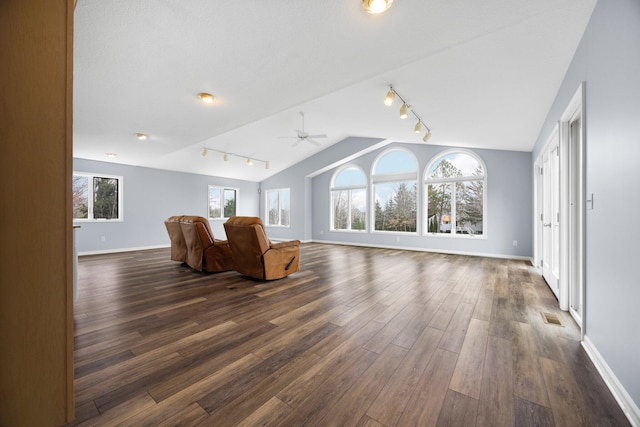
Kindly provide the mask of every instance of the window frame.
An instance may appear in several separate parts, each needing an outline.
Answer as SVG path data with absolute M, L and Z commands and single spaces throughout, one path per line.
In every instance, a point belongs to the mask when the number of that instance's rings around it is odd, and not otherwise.
M 370 194 L 371 194 L 369 206 L 370 211 L 369 220 L 370 233 L 408 235 L 419 235 L 420 225 L 420 217 L 419 212 L 421 193 L 419 175 L 420 165 L 415 153 L 407 148 L 399 147 L 392 147 L 385 150 L 379 154 L 372 163 L 370 177 Z M 415 231 L 379 230 L 376 229 L 375 207 L 376 199 L 376 192 L 375 185 L 378 184 L 392 183 L 396 182 L 400 183 L 414 180 L 416 189 L 416 196 L 415 209 L 416 213 L 415 224 Z M 415 166 L 415 171 L 409 172 L 386 173 L 376 174 L 375 172 L 381 160 L 387 155 L 395 151 L 400 151 L 406 153 L 413 159 Z
M 339 168 L 334 172 L 330 184 L 329 192 L 330 226 L 329 230 L 337 232 L 351 232 L 360 233 L 367 232 L 369 224 L 368 183 L 368 178 L 363 169 L 356 165 L 350 164 Z M 334 191 L 347 191 L 347 204 L 348 208 L 347 217 L 347 228 L 343 229 L 335 229 Z M 364 229 L 352 229 L 352 190 L 363 190 L 365 195 L 364 210 Z M 347 169 L 356 169 L 361 173 L 365 183 L 361 185 L 335 186 L 335 182 L 339 175 Z
M 433 237 L 455 238 L 472 239 L 487 239 L 488 234 L 487 199 L 487 192 L 488 174 L 486 164 L 480 156 L 471 150 L 456 148 L 441 152 L 436 155 L 429 161 L 424 170 L 423 177 L 423 216 L 422 214 L 423 231 L 422 236 Z M 482 235 L 472 234 L 458 233 L 456 223 L 456 184 L 468 182 L 481 181 L 483 189 L 482 208 Z M 429 212 L 428 208 L 429 204 L 428 189 L 430 184 L 451 184 L 451 210 L 450 214 L 451 220 L 451 233 L 445 233 L 429 232 Z M 439 162 L 445 157 L 452 154 L 463 154 L 469 156 L 477 161 L 483 170 L 482 177 L 469 176 L 445 178 L 429 179 L 428 174 L 433 165 Z
M 291 228 L 291 189 L 288 187 L 283 187 L 281 188 L 276 188 L 265 190 L 265 207 L 264 214 L 265 212 L 264 223 L 265 227 Z M 275 192 L 279 195 L 277 197 L 278 203 L 278 224 L 271 224 L 269 220 L 269 194 Z M 289 196 L 289 222 L 286 226 L 282 224 L 282 219 L 280 203 L 281 192 L 287 191 Z
M 77 218 L 73 217 L 71 221 L 84 223 L 93 222 L 124 222 L 124 207 L 123 203 L 124 195 L 124 180 L 123 176 L 107 174 L 87 172 L 73 171 L 72 174 L 72 188 L 73 186 L 73 177 L 78 176 L 88 177 L 89 184 L 87 190 L 88 205 L 87 208 L 87 218 Z M 118 217 L 113 219 L 103 218 L 94 218 L 94 195 L 93 180 L 96 178 L 113 179 L 117 179 L 117 193 Z M 73 207 L 72 209 L 72 217 L 73 216 Z
M 209 184 L 207 188 L 207 220 L 226 220 L 230 218 L 224 215 L 224 191 L 235 191 L 235 212 L 233 216 L 237 216 L 239 193 L 239 189 L 234 187 L 226 186 L 219 185 Z M 212 188 L 220 190 L 221 205 L 220 209 L 221 217 L 211 217 L 211 199 L 210 197 Z

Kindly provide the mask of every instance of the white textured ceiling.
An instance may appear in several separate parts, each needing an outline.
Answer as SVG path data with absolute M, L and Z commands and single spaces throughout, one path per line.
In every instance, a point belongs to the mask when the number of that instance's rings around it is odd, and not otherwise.
M 422 144 L 420 136 L 413 133 L 414 119 L 399 120 L 397 104 L 387 108 L 381 101 L 391 83 L 433 130 L 432 144 L 482 148 L 530 151 L 597 0 L 396 0 L 387 14 L 376 16 L 363 12 L 360 0 L 230 0 L 79 0 L 75 13 L 74 109 L 74 157 L 249 180 L 260 181 L 349 136 L 366 136 Z M 319 148 L 305 141 L 292 148 L 292 141 L 278 136 L 293 136 L 300 127 L 299 111 L 305 111 L 306 132 L 328 134 Z M 270 161 L 269 171 L 257 163 L 249 168 L 241 159 L 233 158 L 226 162 L 216 153 L 201 157 L 203 146 Z M 213 105 L 205 105 L 195 96 L 199 92 L 212 92 L 217 98 Z M 133 137 L 134 132 L 148 133 L 151 138 L 142 142 Z M 106 157 L 105 152 L 117 152 L 115 159 Z

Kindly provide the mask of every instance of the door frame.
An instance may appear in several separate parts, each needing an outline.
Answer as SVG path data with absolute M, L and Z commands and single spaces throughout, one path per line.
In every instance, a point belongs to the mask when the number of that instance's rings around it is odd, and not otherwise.
M 559 132 L 560 190 L 560 277 L 558 301 L 560 309 L 570 312 L 580 327 L 583 337 L 586 330 L 586 285 L 585 281 L 586 237 L 585 215 L 586 211 L 586 150 L 586 126 L 584 104 L 586 85 L 582 81 L 550 135 Z M 534 164 L 534 260 L 537 270 L 542 274 L 541 260 L 543 251 L 542 244 L 542 224 L 541 217 L 543 205 L 542 177 L 540 172 L 544 155 L 551 140 L 551 137 L 538 156 Z M 582 313 L 578 316 L 570 311 L 570 286 L 576 286 L 580 291 Z M 570 148 L 570 123 L 576 119 L 580 119 L 581 146 Z M 569 197 L 574 196 L 574 209 L 571 209 Z M 569 167 L 572 161 L 573 167 Z

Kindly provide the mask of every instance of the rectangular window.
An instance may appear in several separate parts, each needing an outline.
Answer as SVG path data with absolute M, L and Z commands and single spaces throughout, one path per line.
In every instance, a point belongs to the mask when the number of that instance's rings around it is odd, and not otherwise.
M 460 234 L 479 235 L 483 235 L 483 181 L 466 181 L 456 183 L 456 233 Z
M 342 189 L 332 191 L 333 223 L 333 230 L 365 230 L 366 224 L 366 189 Z
M 74 172 L 72 178 L 72 196 L 73 220 L 122 220 L 122 184 L 123 178 L 119 176 L 102 175 L 86 173 Z
M 209 185 L 208 188 L 208 215 L 209 219 L 225 219 L 236 215 L 237 191 L 239 190 L 235 189 Z
M 281 226 L 290 227 L 290 189 L 277 189 L 275 190 L 266 190 L 266 208 L 267 226 Z
M 417 212 L 416 181 L 401 181 L 399 182 L 390 182 L 374 183 L 374 226 L 376 231 L 416 232 L 417 222 Z

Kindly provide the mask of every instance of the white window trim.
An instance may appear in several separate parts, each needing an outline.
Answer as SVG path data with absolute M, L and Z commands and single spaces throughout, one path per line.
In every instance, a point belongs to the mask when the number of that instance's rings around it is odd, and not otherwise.
M 265 214 L 264 223 L 265 227 L 284 228 L 290 228 L 291 224 L 292 213 L 291 210 L 292 206 L 291 199 L 291 189 L 287 187 L 283 187 L 281 188 L 276 188 L 265 190 Z M 281 215 L 278 215 L 279 224 L 269 224 L 269 192 L 278 192 L 278 209 L 280 212 L 280 192 L 285 190 L 289 192 L 289 225 L 281 225 Z
M 234 187 L 210 184 L 207 188 L 207 205 L 206 209 L 207 215 L 207 219 L 214 221 L 220 220 L 225 221 L 230 217 L 224 217 L 224 190 L 231 190 L 235 191 L 236 215 L 238 210 L 239 189 Z M 211 188 L 221 189 L 221 217 L 217 217 L 213 218 L 210 215 L 210 201 L 209 196 Z
M 98 173 L 82 172 L 73 171 L 71 176 L 84 176 L 89 178 L 88 193 L 88 212 L 91 217 L 93 216 L 93 177 L 101 178 L 118 179 L 118 218 L 114 219 L 98 218 L 99 219 L 89 218 L 71 218 L 75 222 L 80 222 L 84 223 L 95 222 L 124 222 L 124 208 L 123 204 L 124 182 L 123 176 Z
M 338 169 L 332 176 L 329 194 L 330 220 L 329 229 L 334 232 L 347 233 L 366 233 L 369 225 L 369 213 L 367 209 L 368 204 L 367 201 L 368 197 L 367 178 L 366 174 L 363 169 L 356 165 L 352 164 L 348 164 Z M 334 191 L 348 191 L 348 218 L 347 220 L 348 228 L 344 229 L 338 229 L 334 228 L 334 217 L 333 194 Z M 351 216 L 352 190 L 365 190 L 365 228 L 361 230 L 352 229 Z M 346 169 L 358 169 L 362 174 L 365 179 L 365 183 L 360 185 L 340 186 L 335 186 L 335 181 L 339 174 Z
M 452 239 L 467 239 L 480 240 L 488 238 L 487 200 L 488 188 L 488 174 L 486 165 L 482 158 L 477 154 L 470 150 L 458 148 L 443 151 L 435 155 L 429 162 L 425 168 L 423 175 L 423 217 L 420 222 L 423 223 L 423 231 L 422 235 L 427 237 Z M 456 233 L 455 227 L 452 226 L 452 233 L 434 233 L 428 231 L 428 184 L 455 183 L 460 182 L 479 181 L 478 177 L 459 177 L 447 178 L 429 179 L 427 175 L 432 166 L 438 161 L 449 154 L 465 154 L 470 156 L 477 160 L 483 169 L 484 173 L 481 178 L 483 182 L 483 235 L 477 235 Z M 455 184 L 452 188 L 451 200 L 455 200 Z M 451 211 L 451 217 L 455 218 L 456 213 L 454 204 Z

